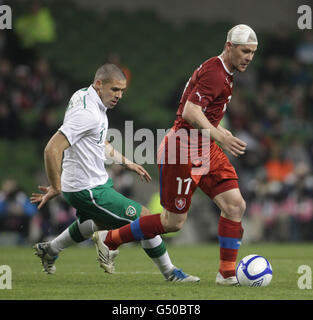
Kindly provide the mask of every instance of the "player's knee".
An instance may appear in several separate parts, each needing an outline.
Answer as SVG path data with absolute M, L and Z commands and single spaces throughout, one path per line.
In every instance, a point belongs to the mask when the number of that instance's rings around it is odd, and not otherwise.
M 180 214 L 172 213 L 168 211 L 166 211 L 161 214 L 161 222 L 165 232 L 176 232 L 182 229 L 183 226 L 187 216 L 187 212 L 186 214 Z
M 239 198 L 237 199 L 236 199 L 226 206 L 226 210 L 224 210 L 224 212 L 228 218 L 233 219 L 241 219 L 246 209 L 246 203 L 244 199 L 243 198 Z
M 246 203 L 244 199 L 243 198 L 239 198 L 241 199 L 237 200 L 235 204 L 240 215 L 243 215 L 246 209 Z
M 173 222 L 165 224 L 165 226 L 163 226 L 163 227 L 166 233 L 167 232 L 177 232 L 182 229 L 182 228 L 184 224 L 184 222 Z
M 149 209 L 145 208 L 147 207 L 142 206 L 142 211 L 141 209 L 140 217 L 147 216 L 147 215 L 151 215 L 152 214 Z

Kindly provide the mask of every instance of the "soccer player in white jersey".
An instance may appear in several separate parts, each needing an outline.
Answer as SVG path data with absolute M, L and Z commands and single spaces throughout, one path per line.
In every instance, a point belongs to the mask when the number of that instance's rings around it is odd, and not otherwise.
M 114 108 L 122 97 L 127 85 L 125 75 L 115 64 L 104 64 L 96 72 L 93 84 L 88 87 L 76 91 L 71 98 L 66 111 L 63 124 L 50 140 L 47 145 L 44 152 L 45 167 L 50 186 L 39 186 L 41 193 L 33 193 L 30 199 L 32 203 L 39 203 L 38 210 L 48 201 L 62 193 L 67 202 L 76 209 L 77 220 L 52 241 L 34 244 L 35 253 L 41 260 L 44 272 L 51 274 L 56 272 L 55 261 L 61 251 L 72 244 L 81 242 L 91 237 L 96 230 L 114 229 L 130 223 L 140 217 L 150 214 L 149 210 L 137 202 L 125 197 L 113 189 L 113 181 L 109 177 L 104 164 L 107 156 L 138 174 L 142 181 L 150 182 L 151 178 L 147 171 L 141 166 L 130 161 L 113 148 L 106 139 L 108 125 L 107 110 Z M 160 236 L 149 239 L 141 240 L 142 247 L 155 263 L 167 281 L 198 282 L 199 278 L 187 274 L 173 265 L 167 252 L 165 245 Z M 114 273 L 114 260 L 119 250 L 105 252 L 98 246 L 104 246 L 101 240 L 94 236 L 100 266 L 108 273 Z

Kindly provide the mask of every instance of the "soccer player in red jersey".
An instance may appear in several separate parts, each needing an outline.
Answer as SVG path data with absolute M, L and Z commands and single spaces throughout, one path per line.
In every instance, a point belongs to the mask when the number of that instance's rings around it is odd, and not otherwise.
M 110 250 L 115 250 L 120 244 L 154 237 L 156 235 L 180 230 L 186 220 L 193 193 L 198 187 L 215 202 L 221 211 L 218 228 L 218 235 L 220 247 L 220 263 L 216 279 L 216 283 L 223 285 L 233 285 L 237 284 L 235 273 L 236 260 L 243 233 L 241 222 L 246 206 L 238 185 L 238 177 L 235 170 L 224 152 L 226 151 L 236 157 L 245 153 L 246 143 L 232 135 L 233 134 L 219 124 L 232 97 L 233 81 L 233 75 L 235 71 L 244 72 L 253 58 L 258 44 L 256 34 L 249 26 L 240 24 L 234 27 L 228 32 L 223 52 L 218 56 L 209 59 L 197 68 L 187 83 L 180 102 L 174 125 L 161 144 L 158 151 L 158 160 L 160 180 L 160 193 L 161 203 L 164 209 L 162 213 L 139 218 L 130 224 L 115 230 L 102 232 L 100 236 L 101 241 L 97 243 L 98 249 L 110 259 Z M 194 134 L 195 129 L 199 130 Z

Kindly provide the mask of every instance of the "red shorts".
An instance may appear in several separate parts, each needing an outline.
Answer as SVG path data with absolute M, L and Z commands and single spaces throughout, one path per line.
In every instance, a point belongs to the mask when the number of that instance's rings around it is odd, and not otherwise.
M 164 138 L 158 150 L 158 161 L 161 205 L 168 211 L 176 213 L 184 213 L 188 211 L 191 204 L 191 199 L 193 194 L 198 186 L 206 194 L 212 199 L 217 195 L 221 193 L 238 187 L 238 177 L 234 168 L 225 154 L 219 146 L 211 140 L 207 148 L 208 152 L 204 152 L 201 159 L 208 164 L 200 166 L 198 157 L 194 162 L 195 157 L 191 156 L 192 152 L 190 146 L 187 147 L 186 144 L 175 137 L 174 145 L 170 145 L 169 141 L 176 132 L 172 129 Z M 183 149 L 188 150 L 187 155 L 183 156 L 179 151 Z

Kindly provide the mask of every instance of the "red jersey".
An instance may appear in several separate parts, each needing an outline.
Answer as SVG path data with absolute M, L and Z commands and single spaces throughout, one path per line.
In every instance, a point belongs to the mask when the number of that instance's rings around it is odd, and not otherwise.
M 232 95 L 233 75 L 228 71 L 220 57 L 213 57 L 202 64 L 199 68 L 195 70 L 192 76 L 187 83 L 181 99 L 177 113 L 177 117 L 173 127 L 165 137 L 160 146 L 158 152 L 158 159 L 160 178 L 160 193 L 161 203 L 164 208 L 171 212 L 180 213 L 188 212 L 192 197 L 194 192 L 198 186 L 212 199 L 217 195 L 221 193 L 238 187 L 238 177 L 235 170 L 222 150 L 213 140 L 209 141 L 204 137 L 199 140 L 200 131 L 196 137 L 191 130 L 186 137 L 183 133 L 187 130 L 182 130 L 182 134 L 177 136 L 179 129 L 193 129 L 191 125 L 182 118 L 183 109 L 187 100 L 197 105 L 201 106 L 204 114 L 213 126 L 217 127 L 223 117 Z
M 218 57 L 213 57 L 204 62 L 200 67 L 195 70 L 192 76 L 187 83 L 182 96 L 177 113 L 176 112 L 177 117 L 174 123 L 175 130 L 182 128 L 192 129 L 192 126 L 182 118 L 183 109 L 187 100 L 202 107 L 202 111 L 213 126 L 217 127 L 224 115 L 227 105 L 230 101 L 232 96 L 233 78 L 233 74 L 227 70 L 221 57 L 217 56 Z

